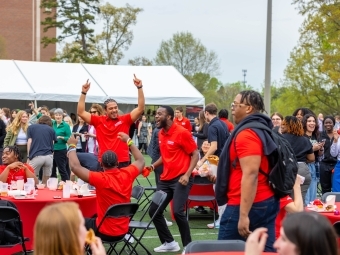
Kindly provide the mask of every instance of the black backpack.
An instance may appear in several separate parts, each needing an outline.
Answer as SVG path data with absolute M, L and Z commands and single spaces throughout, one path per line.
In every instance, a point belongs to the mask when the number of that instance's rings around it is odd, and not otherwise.
M 9 222 L 3 223 L 0 222 L 0 245 L 8 245 L 20 243 L 22 241 L 20 233 L 21 233 L 20 226 L 21 226 L 19 221 L 20 220 L 16 219 L 14 220 Z M 4 200 L 0 200 L 0 206 L 12 207 L 16 209 L 17 209 L 16 205 L 10 201 Z M 0 216 L 1 214 L 1 209 L 0 211 Z
M 243 130 L 249 128 L 254 128 L 264 130 L 268 132 L 271 136 L 274 142 L 277 146 L 276 150 L 268 156 L 269 165 L 271 170 L 268 174 L 261 170 L 258 171 L 268 177 L 269 184 L 273 190 L 276 197 L 281 198 L 291 194 L 294 186 L 298 170 L 298 165 L 296 157 L 292 148 L 290 144 L 281 134 L 276 131 L 271 129 L 267 126 L 258 122 L 250 122 L 241 127 L 236 134 L 233 134 L 236 139 L 237 134 Z

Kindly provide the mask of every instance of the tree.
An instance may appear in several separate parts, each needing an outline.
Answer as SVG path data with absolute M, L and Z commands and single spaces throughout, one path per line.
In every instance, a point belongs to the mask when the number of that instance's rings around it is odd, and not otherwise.
M 153 61 L 145 57 L 139 56 L 136 57 L 132 59 L 128 60 L 128 64 L 134 66 L 151 66 L 153 65 Z
M 100 13 L 99 18 L 104 22 L 103 31 L 95 38 L 97 54 L 101 56 L 104 59 L 106 64 L 117 64 L 124 56 L 123 51 L 128 49 L 132 42 L 133 38 L 133 33 L 130 26 L 136 25 L 137 21 L 137 15 L 144 10 L 140 8 L 134 8 L 127 4 L 126 7 L 119 8 L 115 7 L 108 3 L 106 4 L 100 7 Z
M 7 58 L 6 47 L 6 43 L 5 39 L 1 36 L 0 37 L 0 59 L 4 59 Z
M 61 30 L 58 36 L 52 38 L 45 36 L 42 38 L 42 42 L 45 48 L 50 44 L 61 43 L 67 38 L 72 38 L 72 42 L 76 42 L 80 47 L 73 48 L 73 54 L 78 56 L 74 59 L 81 59 L 82 62 L 89 62 L 93 61 L 91 47 L 94 42 L 93 38 L 94 36 L 94 29 L 90 27 L 91 24 L 95 24 L 95 18 L 99 11 L 99 0 L 42 0 L 41 4 L 41 8 L 58 10 L 54 12 L 49 12 L 45 11 L 46 14 L 50 14 L 41 23 L 44 27 L 44 32 L 47 32 L 51 28 L 56 28 Z M 61 59 L 67 59 L 67 56 L 61 56 Z
M 194 38 L 192 34 L 188 32 L 181 32 L 173 35 L 173 37 L 167 41 L 162 41 L 160 47 L 157 51 L 155 61 L 156 65 L 171 65 L 175 67 L 180 73 L 190 80 L 195 74 L 200 73 L 208 74 L 212 76 L 218 75 L 219 71 L 219 63 L 217 55 L 214 51 L 210 51 L 203 45 L 199 39 Z

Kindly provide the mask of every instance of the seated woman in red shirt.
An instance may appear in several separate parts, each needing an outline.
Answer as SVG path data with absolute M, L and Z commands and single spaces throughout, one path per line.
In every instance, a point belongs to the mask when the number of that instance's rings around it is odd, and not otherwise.
M 28 177 L 29 178 L 34 178 L 35 182 L 35 184 L 38 184 L 38 180 L 34 173 L 34 172 L 33 168 L 29 165 L 21 162 L 21 157 L 20 152 L 17 146 L 8 146 L 4 148 L 2 158 L 3 165 L 0 165 L 0 181 L 5 182 L 6 182 L 11 185 L 11 181 L 15 181 L 23 179 L 25 183 L 26 182 Z

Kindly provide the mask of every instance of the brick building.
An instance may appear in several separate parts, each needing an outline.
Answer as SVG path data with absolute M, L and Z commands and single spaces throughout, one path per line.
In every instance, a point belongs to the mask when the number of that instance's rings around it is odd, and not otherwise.
M 34 61 L 50 61 L 50 59 L 56 55 L 56 45 L 52 44 L 45 48 L 43 46 L 40 42 L 43 36 L 54 37 L 56 36 L 56 29 L 54 28 L 49 29 L 46 33 L 43 32 L 43 28 L 40 24 L 40 21 L 45 20 L 46 14 L 42 13 L 46 10 L 39 8 L 41 0 L 0 0 L 0 59 L 8 59 Z

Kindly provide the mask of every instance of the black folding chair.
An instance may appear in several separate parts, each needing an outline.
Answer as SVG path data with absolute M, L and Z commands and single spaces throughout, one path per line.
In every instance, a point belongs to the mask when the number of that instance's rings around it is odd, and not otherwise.
M 0 227 L 13 222 L 14 226 L 16 221 L 19 225 L 19 229 L 18 229 L 14 227 L 11 232 L 12 233 L 18 237 L 18 241 L 17 243 L 13 243 L 0 245 L 0 248 L 9 248 L 13 247 L 17 245 L 21 245 L 23 250 L 24 254 L 27 255 L 27 252 L 25 244 L 26 241 L 29 241 L 29 238 L 25 238 L 23 235 L 23 227 L 19 212 L 15 208 L 8 206 L 0 206 Z M 4 240 L 2 236 L 0 241 Z
M 131 197 L 135 199 L 136 199 L 136 203 L 140 203 L 139 202 L 142 197 L 144 193 L 144 189 L 145 191 L 144 187 L 140 186 L 141 185 L 137 185 L 132 188 L 132 192 Z
M 139 204 L 142 205 L 144 204 L 143 208 L 138 211 L 144 211 L 144 209 L 148 207 L 150 205 L 151 201 L 151 196 L 157 191 L 157 187 L 152 185 L 151 181 L 147 178 L 149 177 L 145 177 L 149 185 L 143 186 L 144 188 L 144 194 L 143 192 L 144 198 Z M 138 185 L 141 185 L 137 177 L 136 179 L 136 183 L 137 181 Z
M 327 192 L 323 194 L 321 200 L 324 202 L 326 202 L 327 197 L 330 195 L 335 195 L 336 197 L 336 202 L 340 202 L 340 192 Z
M 241 240 L 204 240 L 200 241 L 194 241 L 190 243 L 186 246 L 185 253 L 186 254 L 204 252 L 215 252 L 222 251 L 220 252 L 227 251 L 242 251 L 242 253 L 245 249 L 245 242 Z
M 137 211 L 139 206 L 138 203 L 121 203 L 123 204 L 118 204 L 110 206 L 107 210 L 104 217 L 103 218 L 98 226 L 96 231 L 95 232 L 96 236 L 100 232 L 100 228 L 105 220 L 105 219 L 110 218 L 129 218 L 130 222 L 133 217 Z M 125 245 L 130 245 L 125 238 L 125 236 L 123 236 L 120 240 L 114 241 L 106 240 L 102 237 L 102 242 L 110 245 L 110 247 L 107 252 L 107 255 L 110 255 L 114 251 L 116 255 L 120 254 L 115 249 L 116 245 L 121 242 L 125 242 Z M 91 248 L 88 245 L 86 248 L 87 254 L 91 254 L 89 249 Z
M 213 183 L 205 177 L 201 177 L 200 175 L 196 175 L 193 180 L 193 185 L 189 194 L 186 204 L 186 215 L 188 220 L 189 220 L 189 216 L 190 206 L 191 202 L 203 202 L 201 203 L 207 202 L 211 204 L 211 207 L 210 207 L 213 211 L 213 222 L 215 222 L 215 216 L 216 212 L 217 204 L 213 190 Z M 204 193 L 192 195 L 190 194 L 194 189 L 199 192 L 201 190 L 199 186 L 211 186 L 212 194 L 204 194 Z
M 129 228 L 129 234 L 131 235 L 130 238 L 133 237 L 137 243 L 133 244 L 129 244 L 126 241 L 122 249 L 122 251 L 123 251 L 127 245 L 132 248 L 129 253 L 130 254 L 136 253 L 137 254 L 136 248 L 139 244 L 146 252 L 146 254 L 151 255 L 150 251 L 141 243 L 141 241 L 143 237 L 147 230 L 150 230 L 155 228 L 155 227 L 152 223 L 153 220 L 160 208 L 163 204 L 167 196 L 166 192 L 160 191 L 156 191 L 153 196 L 150 204 L 145 212 L 144 212 L 139 221 L 134 220 L 130 221 Z M 143 221 L 143 220 L 145 216 L 148 212 L 150 208 L 153 203 L 158 206 L 155 212 L 152 216 L 149 221 Z M 138 238 L 135 234 L 135 231 L 138 229 L 143 230 Z

